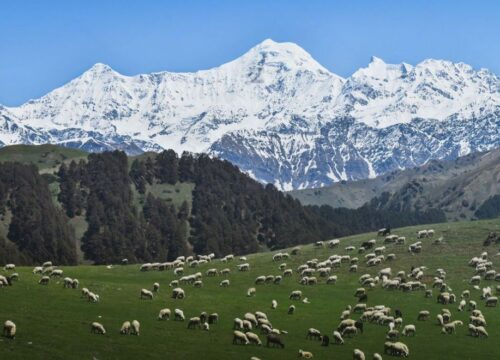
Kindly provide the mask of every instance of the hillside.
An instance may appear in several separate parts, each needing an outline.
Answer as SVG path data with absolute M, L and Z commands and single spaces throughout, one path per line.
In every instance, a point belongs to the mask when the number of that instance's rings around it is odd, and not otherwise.
M 81 75 L 38 99 L 33 99 L 18 107 L 0 107 L 0 145 L 50 143 L 95 152 L 117 149 L 134 156 L 145 151 L 160 151 L 167 149 L 208 153 L 230 161 L 262 183 L 271 183 L 281 190 L 311 188 L 329 185 L 339 181 L 371 178 L 398 169 L 410 168 L 424 164 L 433 159 L 451 159 L 471 153 L 500 147 L 500 78 L 487 69 L 475 69 L 468 64 L 428 58 L 417 64 L 389 64 L 377 57 L 345 79 L 322 66 L 310 54 L 294 43 L 281 43 L 267 39 L 236 59 L 215 68 L 189 73 L 160 72 L 127 76 L 100 62 Z
M 422 210 L 431 207 L 443 210 L 448 220 L 468 219 L 485 217 L 484 213 L 491 217 L 499 216 L 500 212 L 494 209 L 488 212 L 479 209 L 483 206 L 488 207 L 488 203 L 494 202 L 495 196 L 500 194 L 500 148 L 489 152 L 472 154 L 450 161 L 432 161 L 420 167 L 400 171 L 396 171 L 371 179 L 337 183 L 331 186 L 322 188 L 293 191 L 289 193 L 304 204 L 313 205 L 328 205 L 335 207 L 357 208 L 374 199 L 377 207 L 388 209 L 417 209 Z
M 363 232 L 389 225 L 394 226 L 439 222 L 444 220 L 444 215 L 438 209 L 398 212 L 366 206 L 359 209 L 338 209 L 304 206 L 290 196 L 282 193 L 271 185 L 264 186 L 243 173 L 231 163 L 207 156 L 184 153 L 180 156 L 171 150 L 129 158 L 120 151 L 89 154 L 83 158 L 81 152 L 76 152 L 72 160 L 55 148 L 38 147 L 33 149 L 25 148 L 15 156 L 22 161 L 0 163 L 0 243 L 8 252 L 0 252 L 0 261 L 15 261 L 21 264 L 33 264 L 49 256 L 61 263 L 87 262 L 101 264 L 127 258 L 132 261 L 150 261 L 156 258 L 172 260 L 177 256 L 213 252 L 217 255 L 231 252 L 237 254 L 271 250 L 328 238 Z M 55 221 L 42 226 L 44 213 Z M 26 185 L 20 187 L 14 179 L 22 175 Z M 28 222 L 33 226 L 18 226 Z
M 47 144 L 44 145 L 13 145 L 0 148 L 0 162 L 16 162 L 24 164 L 32 164 L 42 171 L 45 172 L 56 169 L 64 162 L 68 163 L 72 160 L 77 160 L 87 158 L 88 153 L 75 149 Z
M 500 333 L 500 316 L 497 308 L 486 308 L 478 292 L 467 282 L 475 272 L 468 264 L 469 259 L 487 250 L 494 269 L 498 270 L 499 257 L 495 256 L 497 244 L 483 249 L 483 241 L 490 231 L 500 232 L 500 221 L 496 220 L 434 224 L 435 238 L 423 240 L 422 253 L 410 255 L 406 246 L 388 245 L 385 254 L 395 253 L 396 259 L 374 267 L 366 267 L 363 256 L 356 253 L 362 242 L 376 237 L 379 247 L 384 241 L 373 232 L 340 239 L 340 245 L 337 249 L 317 248 L 305 244 L 299 254 L 278 262 L 272 260 L 273 253 L 248 254 L 249 272 L 237 272 L 240 261 L 222 262 L 219 258 L 195 268 L 186 266 L 184 275 L 202 272 L 203 287 L 195 288 L 188 284 L 181 285 L 187 293 L 184 300 L 171 299 L 170 281 L 179 279 L 172 270 L 139 272 L 139 264 L 109 267 L 103 266 L 61 267 L 65 276 L 79 279 L 81 285 L 100 295 L 99 303 L 92 303 L 81 297 L 79 289 L 64 289 L 61 279 L 53 278 L 47 286 L 37 285 L 40 275 L 33 275 L 31 267 L 18 267 L 19 279 L 10 287 L 0 288 L 1 322 L 10 319 L 17 324 L 16 340 L 2 338 L 0 342 L 0 358 L 19 359 L 131 359 L 146 358 L 193 359 L 200 358 L 219 360 L 248 359 L 253 355 L 263 359 L 295 359 L 299 349 L 311 351 L 316 359 L 352 359 L 353 348 L 362 349 L 369 360 L 375 351 L 386 358 L 393 358 L 383 353 L 387 327 L 368 321 L 364 323 L 364 332 L 351 338 L 344 336 L 345 344 L 322 347 L 319 341 L 306 339 L 307 329 L 313 327 L 332 338 L 332 333 L 339 323 L 339 318 L 346 305 L 356 305 L 355 290 L 360 287 L 358 278 L 365 273 L 375 276 L 382 268 L 391 267 L 393 276 L 400 270 L 409 273 L 411 266 L 426 266 L 424 280 L 429 290 L 438 267 L 446 270 L 446 282 L 457 296 L 467 289 L 487 320 L 488 338 L 471 337 L 467 328 L 470 311 L 458 312 L 457 304 L 443 305 L 436 303 L 438 289 L 433 289 L 433 297 L 425 298 L 423 289 L 407 292 L 383 289 L 380 284 L 369 290 L 367 306 L 384 305 L 402 311 L 404 325 L 415 324 L 417 332 L 414 337 L 402 337 L 398 340 L 408 345 L 411 359 L 489 359 L 497 352 Z M 255 311 L 264 311 L 275 328 L 287 331 L 282 337 L 285 349 L 254 346 L 232 345 L 233 319 Z M 339 277 L 336 285 L 325 285 L 325 278 L 319 278 L 319 285 L 305 286 L 298 283 L 300 276 L 294 269 L 314 257 L 322 261 L 334 254 L 360 257 L 357 273 L 349 272 L 349 264 L 345 263 L 333 272 Z M 158 313 L 162 308 L 182 309 L 187 319 L 199 315 L 202 311 L 219 314 L 219 323 L 210 325 L 210 330 L 187 329 L 187 321 L 158 321 Z M 465 324 L 453 335 L 443 335 L 435 317 L 445 307 L 451 311 L 453 320 L 461 320 Z M 282 274 L 278 267 L 283 262 L 294 271 L 292 277 L 285 277 L 280 285 L 254 285 L 257 276 Z M 119 335 L 119 329 L 124 321 L 140 320 L 141 336 Z M 230 287 L 219 287 L 222 276 L 208 277 L 204 273 L 211 268 L 229 268 Z M 414 241 L 421 226 L 395 229 L 393 233 L 406 237 L 407 245 Z M 154 282 L 160 282 L 160 292 L 151 300 L 140 300 L 139 293 L 141 288 L 151 289 Z M 102 323 L 107 331 L 105 336 L 90 334 L 90 324 L 93 320 Z M 311 303 L 289 300 L 290 291 L 301 290 Z M 429 321 L 416 321 L 420 310 L 430 310 Z M 248 287 L 256 287 L 256 297 L 246 297 Z M 297 307 L 294 315 L 288 315 L 286 311 L 291 303 Z M 495 287 L 496 282 L 484 280 L 479 285 Z M 254 332 L 265 342 L 265 335 L 257 328 Z M 441 245 L 432 244 L 439 236 L 445 239 Z M 272 299 L 278 300 L 277 310 L 271 310 Z M 348 246 L 356 246 L 356 251 L 349 253 L 344 249 Z M 358 319 L 362 314 L 353 312 L 351 318 Z

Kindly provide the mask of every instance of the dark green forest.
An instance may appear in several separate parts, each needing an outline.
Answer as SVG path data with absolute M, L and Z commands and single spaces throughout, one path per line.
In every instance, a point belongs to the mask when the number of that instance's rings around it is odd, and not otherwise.
M 242 254 L 280 248 L 374 230 L 384 226 L 394 227 L 444 221 L 444 213 L 434 209 L 421 213 L 380 207 L 385 198 L 377 199 L 356 210 L 332 208 L 328 206 L 302 206 L 299 201 L 269 185 L 265 186 L 252 179 L 229 162 L 203 155 L 184 153 L 180 156 L 170 149 L 161 153 L 138 157 L 131 162 L 124 153 L 119 151 L 90 154 L 87 159 L 62 164 L 54 175 L 41 176 L 35 166 L 12 163 L 0 164 L 0 216 L 10 219 L 6 236 L 0 232 L 0 261 L 15 261 L 19 263 L 38 263 L 50 259 L 60 264 L 77 263 L 74 231 L 69 224 L 70 218 L 83 217 L 88 225 L 81 239 L 81 248 L 86 259 L 97 264 L 115 263 L 126 257 L 130 262 L 171 260 L 181 255 L 214 252 L 218 257 L 229 253 Z M 176 206 L 169 200 L 154 195 L 147 190 L 156 184 L 173 184 L 193 183 L 192 202 L 185 201 Z M 49 188 L 50 181 L 58 186 L 57 200 L 53 202 Z

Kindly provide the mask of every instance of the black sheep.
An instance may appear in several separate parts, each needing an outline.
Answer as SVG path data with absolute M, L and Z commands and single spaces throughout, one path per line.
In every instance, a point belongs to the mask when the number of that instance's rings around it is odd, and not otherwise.
M 322 341 L 321 346 L 329 346 L 329 342 L 330 342 L 329 336 L 325 335 L 323 336 L 322 337 Z

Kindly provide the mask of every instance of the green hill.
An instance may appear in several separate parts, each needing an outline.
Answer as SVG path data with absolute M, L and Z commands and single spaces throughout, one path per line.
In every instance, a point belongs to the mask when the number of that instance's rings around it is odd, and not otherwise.
M 29 145 L 13 145 L 0 148 L 0 162 L 18 162 L 24 164 L 34 164 L 41 170 L 56 169 L 64 162 L 68 163 L 69 161 L 74 160 L 85 159 L 89 154 L 80 150 L 52 145 L 46 144 L 37 146 Z
M 172 300 L 169 282 L 177 278 L 172 270 L 140 272 L 139 265 L 115 266 L 109 269 L 105 266 L 62 267 L 65 276 L 78 278 L 81 285 L 100 295 L 100 303 L 90 303 L 80 295 L 80 290 L 63 288 L 61 280 L 52 280 L 48 286 L 37 285 L 40 275 L 33 275 L 30 268 L 18 268 L 19 280 L 10 287 L 0 288 L 0 321 L 11 320 L 17 324 L 16 340 L 0 338 L 0 359 L 198 359 L 249 359 L 252 355 L 262 359 L 295 359 L 300 348 L 314 353 L 314 359 L 352 359 L 353 348 L 362 349 L 369 360 L 374 352 L 380 352 L 386 359 L 392 357 L 383 353 L 387 326 L 364 322 L 364 333 L 352 338 L 345 338 L 345 345 L 320 346 L 320 342 L 306 339 L 307 328 L 313 327 L 330 336 L 338 324 L 340 315 L 347 305 L 356 305 L 354 293 L 359 286 L 358 278 L 365 273 L 375 276 L 381 268 L 390 267 L 394 275 L 401 270 L 409 272 L 411 266 L 427 266 L 423 280 L 429 289 L 437 268 L 446 270 L 446 282 L 459 299 L 463 290 L 468 289 L 486 318 L 489 338 L 470 337 L 467 328 L 470 311 L 458 312 L 457 304 L 441 305 L 436 302 L 437 288 L 431 298 L 425 298 L 423 290 L 408 292 L 384 290 L 380 285 L 368 291 L 368 306 L 383 305 L 402 310 L 404 324 L 416 324 L 416 336 L 399 338 L 410 347 L 410 359 L 492 359 L 499 353 L 500 321 L 499 308 L 486 308 L 480 294 L 467 283 L 475 271 L 467 264 L 470 258 L 487 250 L 494 269 L 499 266 L 498 244 L 483 248 L 483 241 L 491 231 L 500 232 L 500 219 L 495 220 L 436 224 L 432 226 L 436 233 L 433 239 L 423 239 L 422 253 L 410 255 L 407 250 L 409 243 L 416 241 L 416 231 L 426 227 L 412 227 L 397 229 L 392 232 L 406 237 L 406 246 L 388 245 L 385 254 L 394 253 L 397 259 L 374 267 L 364 265 L 364 254 L 348 253 L 360 258 L 358 273 L 351 273 L 347 262 L 333 273 L 339 277 L 336 285 L 327 285 L 322 277 L 318 285 L 306 286 L 298 284 L 299 275 L 295 272 L 298 266 L 313 258 L 324 260 L 333 254 L 345 255 L 347 246 L 359 247 L 363 241 L 377 237 L 373 232 L 340 239 L 340 246 L 335 250 L 304 245 L 300 254 L 278 262 L 272 262 L 272 253 L 261 253 L 247 256 L 251 271 L 237 272 L 238 259 L 227 263 L 216 260 L 197 268 L 185 267 L 185 276 L 211 268 L 231 268 L 229 288 L 220 288 L 219 283 L 224 277 L 203 277 L 204 286 L 199 289 L 185 283 L 186 299 Z M 233 319 L 255 311 L 264 311 L 275 328 L 288 331 L 282 337 L 286 349 L 260 347 L 252 345 L 232 345 Z M 207 331 L 187 329 L 187 321 L 157 321 L 158 311 L 164 307 L 182 309 L 188 319 L 203 312 L 218 312 L 220 320 Z M 453 319 L 465 322 L 454 335 L 443 335 L 435 317 L 444 308 L 449 308 Z M 282 262 L 294 271 L 293 277 L 285 277 L 281 285 L 253 285 L 256 276 L 282 274 L 278 267 Z M 119 335 L 122 321 L 134 319 L 141 321 L 141 336 Z M 160 282 L 160 292 L 152 301 L 139 299 L 140 288 L 151 289 L 154 282 Z M 106 335 L 90 334 L 90 324 L 99 320 L 107 329 Z M 299 288 L 311 303 L 288 300 L 290 292 Z M 431 316 L 428 321 L 416 321 L 420 310 L 430 310 Z M 246 297 L 248 287 L 257 287 L 256 297 Z M 294 315 L 287 315 L 287 307 L 293 303 L 297 307 Z M 482 280 L 481 285 L 495 287 L 498 282 Z M 433 246 L 433 240 L 443 236 L 443 244 Z M 278 300 L 278 309 L 271 310 L 272 299 Z M 257 333 L 264 342 L 265 336 L 257 329 Z M 384 242 L 379 236 L 377 246 Z M 354 320 L 361 314 L 352 314 Z

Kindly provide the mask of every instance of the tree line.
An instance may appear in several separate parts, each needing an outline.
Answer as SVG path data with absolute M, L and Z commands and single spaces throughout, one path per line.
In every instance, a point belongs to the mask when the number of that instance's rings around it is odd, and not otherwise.
M 214 252 L 218 257 L 229 253 L 243 254 L 271 249 L 276 249 L 369 231 L 388 225 L 393 227 L 432 222 L 445 221 L 442 211 L 432 209 L 426 212 L 385 210 L 379 206 L 384 199 L 377 199 L 358 209 L 334 209 L 328 206 L 303 206 L 299 201 L 269 185 L 265 186 L 252 179 L 229 162 L 199 154 L 184 153 L 180 156 L 170 149 L 159 153 L 135 158 L 131 163 L 125 154 L 119 151 L 90 154 L 87 159 L 61 165 L 55 177 L 59 190 L 57 197 L 61 210 L 52 202 L 48 184 L 34 167 L 12 164 L 0 174 L 0 212 L 12 211 L 14 216 L 9 227 L 8 240 L 0 241 L 0 246 L 25 258 L 25 262 L 47 258 L 57 259 L 59 263 L 75 263 L 74 234 L 67 220 L 76 217 L 84 217 L 88 226 L 81 240 L 81 247 L 86 259 L 98 264 L 117 262 L 126 257 L 130 262 L 171 260 L 180 255 Z M 191 203 L 185 202 L 176 207 L 169 201 L 153 195 L 148 189 L 157 184 L 176 184 L 180 182 L 194 184 Z M 29 180 L 24 191 L 7 184 L 13 183 L 13 174 L 22 171 Z M 31 203 L 21 205 L 22 211 L 11 200 L 20 197 Z M 50 231 L 42 229 L 42 219 L 51 218 Z M 137 202 L 134 189 L 145 199 L 142 203 Z M 24 222 L 26 217 L 40 221 Z M 49 243 L 57 243 L 58 247 L 49 247 Z M 40 210 L 38 217 L 32 213 Z

